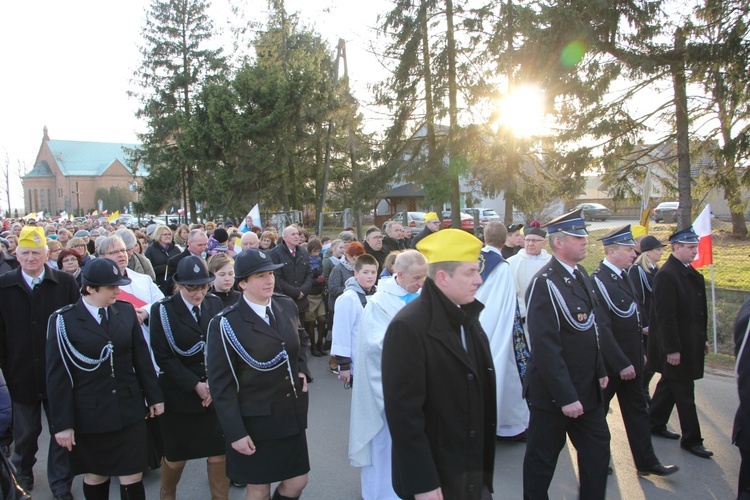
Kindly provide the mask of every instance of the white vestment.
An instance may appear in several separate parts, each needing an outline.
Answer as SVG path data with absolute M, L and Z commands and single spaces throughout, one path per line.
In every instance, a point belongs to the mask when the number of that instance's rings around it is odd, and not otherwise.
M 521 249 L 518 253 L 507 260 L 510 266 L 511 273 L 515 287 L 521 316 L 525 318 L 526 312 L 525 294 L 528 287 L 536 273 L 550 261 L 551 256 L 546 250 L 542 249 L 540 255 L 534 256 L 528 254 L 525 249 Z
M 152 304 L 164 298 L 164 294 L 161 291 L 155 284 L 150 276 L 127 269 L 127 277 L 131 279 L 131 283 L 128 285 L 120 286 L 120 289 L 147 303 L 141 307 L 150 315 Z M 157 373 L 159 372 L 159 368 L 155 361 L 153 353 L 151 350 L 150 335 L 150 328 L 145 324 L 141 325 L 142 332 L 151 352 L 152 362 Z
M 391 320 L 404 305 L 418 295 L 409 293 L 398 285 L 395 278 L 380 279 L 377 292 L 373 295 L 362 313 L 359 333 L 355 347 L 357 367 L 352 396 L 349 445 L 349 458 L 353 466 L 362 468 L 362 496 L 364 500 L 399 499 L 393 490 L 391 479 L 391 439 L 385 417 L 381 367 L 383 344 L 386 330 Z
M 525 431 L 529 421 L 529 410 L 522 394 L 522 385 L 516 361 L 513 336 L 516 307 L 516 293 L 509 267 L 506 261 L 498 263 L 475 294 L 475 298 L 485 305 L 479 317 L 481 325 L 488 337 L 496 375 L 497 403 L 497 435 L 505 437 L 515 436 Z M 482 249 L 500 254 L 499 249 L 488 246 Z

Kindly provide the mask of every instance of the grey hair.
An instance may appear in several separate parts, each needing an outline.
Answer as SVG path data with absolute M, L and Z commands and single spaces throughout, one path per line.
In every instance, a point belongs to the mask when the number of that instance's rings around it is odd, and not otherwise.
M 427 261 L 423 254 L 416 250 L 410 249 L 411 250 L 406 250 L 398 254 L 394 263 L 394 273 L 405 272 L 413 265 L 423 265 L 427 264 Z

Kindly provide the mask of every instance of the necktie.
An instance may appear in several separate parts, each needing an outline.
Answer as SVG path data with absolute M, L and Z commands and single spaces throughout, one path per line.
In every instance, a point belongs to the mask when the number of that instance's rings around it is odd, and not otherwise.
M 577 268 L 575 268 L 573 272 L 573 275 L 576 280 L 580 282 L 579 283 L 583 284 L 582 276 Z
M 198 306 L 193 306 L 192 309 L 194 316 L 197 322 L 200 323 L 200 318 L 201 314 L 200 313 L 200 307 Z
M 293 248 L 291 251 L 290 249 L 291 256 L 294 257 L 296 256 L 296 252 Z
M 108 322 L 106 310 L 105 308 L 99 308 L 98 312 L 101 320 L 100 324 L 105 331 L 106 332 L 108 332 Z
M 41 282 L 42 281 L 40 277 L 36 277 L 32 279 L 32 288 L 33 288 L 40 284 Z
M 266 306 L 266 315 L 268 318 L 269 324 L 275 331 L 276 327 L 276 324 L 275 319 L 271 310 L 270 306 Z
M 629 279 L 627 272 L 623 270 L 622 272 L 621 270 L 621 277 L 633 296 L 634 297 L 636 296 L 635 291 Z

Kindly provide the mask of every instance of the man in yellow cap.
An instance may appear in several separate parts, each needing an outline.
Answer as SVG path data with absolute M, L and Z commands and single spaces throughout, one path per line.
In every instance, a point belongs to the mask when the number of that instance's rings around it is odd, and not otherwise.
M 16 254 L 20 267 L 0 277 L 0 364 L 6 379 L 13 403 L 15 448 L 12 462 L 18 472 L 19 482 L 28 490 L 32 490 L 34 481 L 33 468 L 36 461 L 37 441 L 42 430 L 41 411 L 43 407 L 49 423 L 49 409 L 46 387 L 46 363 L 45 352 L 47 320 L 54 311 L 64 306 L 77 302 L 79 295 L 77 283 L 72 275 L 53 269 L 46 264 L 48 253 L 43 227 L 26 226 L 21 231 Z M 50 438 L 47 460 L 47 473 L 49 486 L 55 498 L 72 499 L 70 491 L 73 478 L 68 459 L 68 452 L 57 444 L 56 439 Z
M 440 230 L 441 223 L 438 216 L 436 212 L 430 212 L 425 215 L 425 226 L 423 230 L 413 238 L 411 245 L 412 245 L 412 248 L 416 248 L 418 243 L 423 239 L 428 236 Z
M 472 235 L 459 229 L 446 229 L 430 235 L 420 241 L 416 248 L 428 258 L 428 274 L 419 297 L 411 301 L 398 312 L 388 326 L 383 344 L 382 373 L 385 412 L 392 439 L 392 480 L 394 490 L 400 498 L 417 498 L 431 499 L 454 498 L 478 500 L 492 491 L 495 444 L 496 399 L 494 368 L 487 337 L 479 322 L 479 313 L 484 307 L 474 296 L 481 282 L 478 259 L 482 243 Z

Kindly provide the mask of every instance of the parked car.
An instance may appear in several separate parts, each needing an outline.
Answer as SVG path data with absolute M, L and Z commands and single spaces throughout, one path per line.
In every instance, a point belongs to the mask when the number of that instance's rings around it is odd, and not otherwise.
M 474 218 L 473 216 L 463 212 L 460 213 L 461 221 L 461 229 L 474 233 Z M 442 215 L 443 215 L 443 228 L 450 228 L 452 225 L 452 213 L 449 211 L 444 211 Z
M 497 221 L 501 221 L 501 217 L 497 214 L 495 210 L 490 208 L 477 207 L 479 208 L 465 208 L 464 211 L 468 214 L 472 216 L 477 212 L 480 226 L 483 226 L 490 222 Z
M 662 202 L 654 209 L 652 214 L 654 221 L 658 223 L 664 221 L 672 222 L 676 222 L 679 209 L 679 202 L 673 201 L 675 202 Z
M 411 237 L 413 237 L 420 233 L 425 228 L 425 212 L 398 212 L 389 220 L 398 222 L 407 230 L 411 232 Z M 385 234 L 385 223 L 381 231 Z
M 610 210 L 602 204 L 594 203 L 583 203 L 576 206 L 575 209 L 581 209 L 583 219 L 587 221 L 592 221 L 597 220 L 606 221 L 611 215 Z

